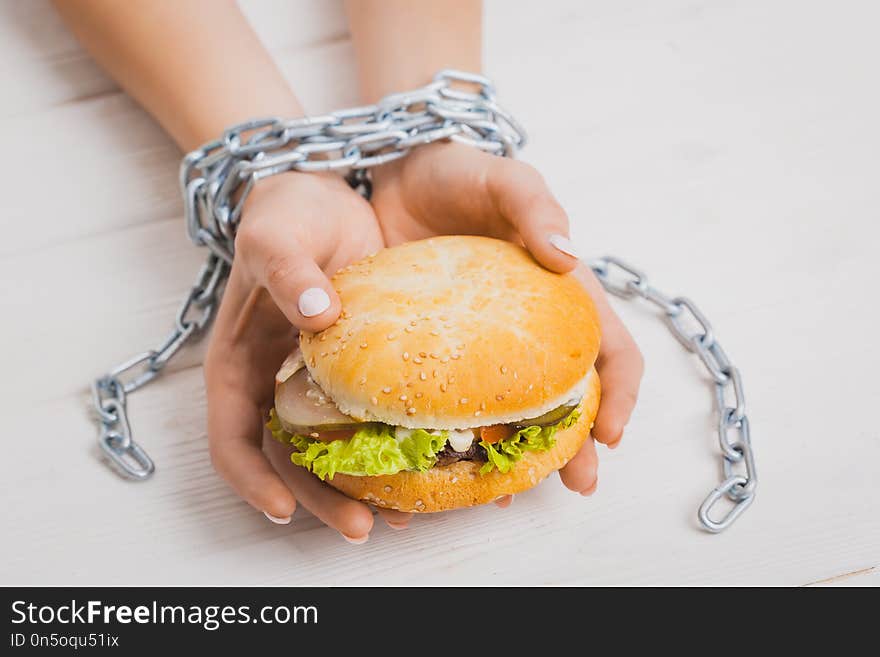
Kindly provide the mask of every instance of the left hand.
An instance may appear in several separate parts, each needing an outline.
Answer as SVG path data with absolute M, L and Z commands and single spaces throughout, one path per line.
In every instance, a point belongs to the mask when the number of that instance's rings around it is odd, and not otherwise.
M 448 142 L 418 148 L 406 157 L 374 169 L 372 203 L 387 246 L 443 234 L 465 234 L 484 235 L 523 244 L 542 266 L 558 273 L 574 272 L 594 300 L 602 327 L 602 345 L 596 365 L 602 384 L 602 399 L 591 437 L 559 473 L 567 488 L 585 495 L 593 494 L 597 484 L 598 461 L 594 440 L 613 448 L 619 443 L 636 401 L 643 368 L 643 359 L 633 339 L 610 305 L 602 287 L 590 270 L 579 261 L 568 237 L 568 217 L 536 169 L 522 162 L 492 155 L 466 145 Z

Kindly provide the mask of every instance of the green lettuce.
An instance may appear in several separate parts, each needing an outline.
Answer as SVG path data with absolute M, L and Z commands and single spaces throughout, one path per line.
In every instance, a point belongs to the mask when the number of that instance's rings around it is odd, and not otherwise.
M 404 470 L 427 471 L 436 463 L 438 453 L 443 450 L 448 438 L 448 432 L 444 431 L 434 434 L 422 429 L 413 430 L 406 438 L 398 441 L 393 427 L 382 423 L 363 424 L 350 439 L 341 439 L 326 443 L 310 437 L 286 432 L 272 408 L 267 426 L 276 439 L 297 448 L 290 456 L 293 463 L 309 470 L 321 479 L 332 479 L 336 473 L 363 476 L 391 475 Z M 578 419 L 581 412 L 576 409 L 558 424 L 546 427 L 530 426 L 519 430 L 509 438 L 493 444 L 480 442 L 487 455 L 487 461 L 479 470 L 484 475 L 496 469 L 503 473 L 508 473 L 527 451 L 546 451 L 555 446 L 555 432 L 572 426 Z
M 487 462 L 480 468 L 480 474 L 484 475 L 497 468 L 501 473 L 508 473 L 522 457 L 526 451 L 547 451 L 555 445 L 555 435 L 557 431 L 568 428 L 574 424 L 580 416 L 580 411 L 576 409 L 558 424 L 544 427 L 538 426 L 530 426 L 519 430 L 507 439 L 492 444 L 481 440 L 480 445 L 485 449 L 487 456 Z
M 310 437 L 291 433 L 284 430 L 273 409 L 267 425 L 275 438 L 296 448 L 290 457 L 293 463 L 309 470 L 321 479 L 332 479 L 336 473 L 363 476 L 394 474 L 404 470 L 426 471 L 435 465 L 437 455 L 445 446 L 448 435 L 444 430 L 435 436 L 422 429 L 415 430 L 407 437 L 399 441 L 395 438 L 394 427 L 380 423 L 369 423 L 360 427 L 350 439 L 341 439 L 326 443 Z

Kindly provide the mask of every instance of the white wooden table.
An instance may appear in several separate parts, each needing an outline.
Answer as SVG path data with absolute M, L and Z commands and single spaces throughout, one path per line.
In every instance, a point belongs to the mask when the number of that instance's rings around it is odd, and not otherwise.
M 395 533 L 378 522 L 367 545 L 353 547 L 301 509 L 289 527 L 273 526 L 234 495 L 213 472 L 207 458 L 200 350 L 185 354 L 159 382 L 132 398 L 131 415 L 137 437 L 158 462 L 158 473 L 148 484 L 125 483 L 99 463 L 85 386 L 95 373 L 164 337 L 173 312 L 204 256 L 184 236 L 176 179 L 179 154 L 164 133 L 87 58 L 45 3 L 4 0 L 0 4 L 0 181 L 0 309 L 0 427 L 0 584 L 491 584 L 880 584 L 880 476 L 878 301 L 880 225 L 880 43 L 875 36 L 880 13 L 876 2 L 655 0 L 488 3 L 485 69 L 498 83 L 503 100 L 529 129 L 532 141 L 523 156 L 542 170 L 570 214 L 574 239 L 587 254 L 615 253 L 643 268 L 667 292 L 688 294 L 704 308 L 744 375 L 761 480 L 755 505 L 724 535 L 710 536 L 696 528 L 695 508 L 720 476 L 709 385 L 695 357 L 686 355 L 645 307 L 617 304 L 645 352 L 647 367 L 640 403 L 620 450 L 602 450 L 599 491 L 589 500 L 567 493 L 554 477 L 504 510 L 491 507 L 416 518 L 408 531 Z M 334 2 L 260 2 L 245 3 L 245 9 L 312 112 L 354 103 L 353 58 L 341 7 Z

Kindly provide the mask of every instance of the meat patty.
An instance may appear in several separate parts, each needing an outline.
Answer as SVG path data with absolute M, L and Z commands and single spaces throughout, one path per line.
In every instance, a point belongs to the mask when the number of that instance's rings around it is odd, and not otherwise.
M 470 461 L 479 461 L 486 462 L 487 458 L 485 450 L 481 447 L 477 441 L 474 441 L 466 451 L 456 451 L 447 443 L 444 448 L 437 455 L 437 459 L 436 466 L 444 466 L 461 460 Z

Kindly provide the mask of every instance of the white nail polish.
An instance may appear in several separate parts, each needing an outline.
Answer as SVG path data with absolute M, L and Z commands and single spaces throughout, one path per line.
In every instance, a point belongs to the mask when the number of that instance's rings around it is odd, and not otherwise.
M 340 534 L 347 542 L 352 544 L 357 545 L 363 544 L 367 542 L 369 538 L 369 534 L 359 538 L 354 538 L 344 535 L 346 534 Z
M 548 239 L 549 243 L 558 250 L 570 256 L 577 258 L 580 257 L 574 245 L 569 238 L 559 234 L 551 234 Z
M 327 310 L 330 306 L 330 299 L 327 293 L 321 288 L 314 287 L 304 290 L 298 299 L 298 307 L 301 314 L 306 317 L 313 317 L 319 315 Z
M 391 528 L 395 530 L 403 530 L 408 529 L 408 523 L 397 523 L 386 521 L 387 525 Z
M 292 516 L 284 517 L 277 517 L 270 514 L 264 511 L 264 515 L 272 522 L 276 524 L 285 525 L 289 524 L 292 520 Z

